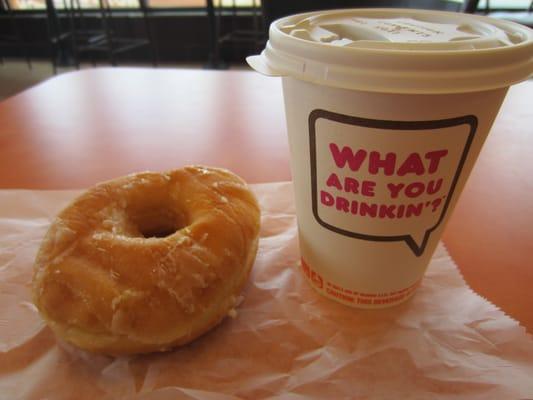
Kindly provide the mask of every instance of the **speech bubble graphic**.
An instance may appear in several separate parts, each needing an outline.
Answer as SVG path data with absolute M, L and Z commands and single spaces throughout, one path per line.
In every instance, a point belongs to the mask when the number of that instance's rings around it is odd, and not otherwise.
M 423 254 L 431 234 L 443 221 L 451 201 L 477 128 L 477 117 L 470 115 L 447 119 L 424 121 L 397 121 L 360 118 L 318 109 L 309 114 L 309 124 L 312 200 L 313 214 L 320 225 L 339 234 L 359 239 L 384 242 L 404 241 L 417 257 Z

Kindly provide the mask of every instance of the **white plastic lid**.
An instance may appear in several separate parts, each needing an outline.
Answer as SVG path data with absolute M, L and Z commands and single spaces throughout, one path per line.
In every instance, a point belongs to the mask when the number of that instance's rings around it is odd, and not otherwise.
M 256 71 L 273 76 L 286 76 L 330 86 L 377 92 L 400 93 L 449 93 L 479 91 L 508 86 L 528 78 L 533 72 L 533 30 L 519 24 L 468 14 L 423 10 L 401 9 L 352 9 L 315 12 L 295 15 L 280 19 L 270 24 L 269 41 L 261 55 L 248 57 L 247 61 Z

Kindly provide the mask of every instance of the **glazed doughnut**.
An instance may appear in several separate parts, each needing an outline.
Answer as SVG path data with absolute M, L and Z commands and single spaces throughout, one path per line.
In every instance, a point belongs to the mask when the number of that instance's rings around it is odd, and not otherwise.
M 226 170 L 194 166 L 163 173 L 145 172 L 131 175 L 97 185 L 78 197 L 59 214 L 47 232 L 36 257 L 33 281 L 34 302 L 43 317 L 56 334 L 68 342 L 88 351 L 114 355 L 163 351 L 190 342 L 216 325 L 227 315 L 233 315 L 240 298 L 240 292 L 247 279 L 257 252 L 260 211 L 256 200 L 243 180 Z

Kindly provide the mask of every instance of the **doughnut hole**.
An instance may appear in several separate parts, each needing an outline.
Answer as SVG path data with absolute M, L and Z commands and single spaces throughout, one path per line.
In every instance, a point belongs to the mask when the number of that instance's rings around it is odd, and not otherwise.
M 136 227 L 141 237 L 148 238 L 162 238 L 170 236 L 173 234 L 189 225 L 189 221 L 185 213 L 179 211 L 165 205 L 161 205 L 159 206 L 154 206 L 129 213 L 131 221 Z

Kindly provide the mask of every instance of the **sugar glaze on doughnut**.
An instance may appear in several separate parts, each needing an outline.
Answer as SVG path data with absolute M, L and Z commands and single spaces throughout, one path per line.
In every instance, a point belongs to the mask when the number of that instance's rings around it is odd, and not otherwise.
M 233 315 L 257 252 L 260 212 L 256 199 L 243 180 L 226 170 L 208 167 L 192 166 L 164 173 L 142 172 L 99 184 L 78 197 L 57 216 L 44 238 L 36 258 L 33 282 L 34 301 L 42 316 L 58 336 L 79 347 L 94 352 L 115 355 L 163 351 L 190 342 L 216 325 L 227 315 Z

